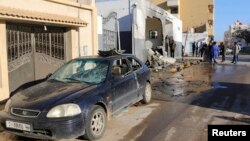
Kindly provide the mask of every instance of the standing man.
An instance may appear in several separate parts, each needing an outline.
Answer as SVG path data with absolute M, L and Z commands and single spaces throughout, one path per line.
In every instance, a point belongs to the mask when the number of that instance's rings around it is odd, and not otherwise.
M 202 58 L 205 50 L 205 43 L 201 43 L 200 54 L 200 55 Z
M 222 61 L 220 62 L 224 62 L 225 61 L 226 49 L 222 41 L 220 44 L 221 53 L 222 57 Z
M 236 43 L 238 42 L 234 42 L 233 49 L 233 59 L 231 63 L 237 64 L 237 63 L 239 59 L 238 60 L 238 55 L 240 50 L 240 46 Z
M 203 56 L 203 61 L 209 61 L 210 57 L 209 49 L 207 44 L 205 41 L 203 45 L 204 50 L 202 51 L 204 51 Z
M 215 62 L 213 63 L 217 64 L 217 60 L 216 59 L 218 58 L 219 54 L 219 47 L 217 46 L 215 41 L 212 43 L 211 50 L 212 63 Z
M 193 42 L 192 46 L 192 50 L 193 56 L 194 57 L 196 46 L 196 42 Z
M 196 57 L 198 57 L 199 49 L 198 42 L 196 42 L 195 47 L 195 51 Z
M 165 51 L 167 52 L 167 56 L 169 56 L 169 52 L 170 54 L 169 49 L 169 39 L 168 35 L 166 35 L 165 40 Z
M 174 40 L 172 38 L 169 43 L 171 55 L 172 58 L 174 58 L 175 48 L 176 45 Z

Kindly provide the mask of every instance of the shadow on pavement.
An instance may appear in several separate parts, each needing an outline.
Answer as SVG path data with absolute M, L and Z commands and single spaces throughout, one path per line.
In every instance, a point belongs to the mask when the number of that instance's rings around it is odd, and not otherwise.
M 234 117 L 222 116 L 214 116 L 214 117 L 226 120 L 234 121 L 244 123 L 250 124 L 250 118 L 238 118 Z
M 209 108 L 226 111 L 249 115 L 250 115 L 250 84 L 246 84 L 226 83 L 213 83 L 213 87 L 212 89 L 202 93 L 191 103 L 189 104 L 202 107 Z

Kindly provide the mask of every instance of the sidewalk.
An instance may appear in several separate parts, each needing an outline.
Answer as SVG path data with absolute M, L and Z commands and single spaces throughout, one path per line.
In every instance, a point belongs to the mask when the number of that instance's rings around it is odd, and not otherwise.
M 186 57 L 183 57 L 183 60 L 203 60 L 203 57 L 195 57 L 190 56 Z
M 236 65 L 245 66 L 250 66 L 250 62 L 240 61 L 237 62 L 237 64 L 231 63 L 231 60 L 227 60 L 223 62 L 219 61 L 218 62 L 217 66 L 218 65 L 233 65 L 238 66 Z
M 201 63 L 204 63 L 210 65 L 212 64 L 208 62 L 203 62 L 203 58 L 201 57 L 194 57 L 188 56 L 190 57 L 184 57 L 183 60 L 179 60 L 174 64 L 170 66 L 170 67 L 166 69 L 169 73 L 170 72 L 174 73 L 180 71 L 193 65 L 197 65 Z M 237 64 L 231 63 L 233 57 L 231 54 L 230 56 L 226 56 L 226 60 L 223 62 L 221 62 L 221 55 L 218 59 L 217 58 L 218 64 L 215 65 L 227 65 L 244 66 L 250 66 L 250 55 L 241 55 L 239 56 L 239 60 Z

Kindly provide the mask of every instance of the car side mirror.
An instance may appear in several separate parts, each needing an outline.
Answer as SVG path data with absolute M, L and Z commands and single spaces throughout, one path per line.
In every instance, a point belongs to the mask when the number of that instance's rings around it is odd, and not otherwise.
M 52 77 L 52 73 L 49 73 L 48 76 L 47 74 L 45 78 L 48 79 L 51 75 Z

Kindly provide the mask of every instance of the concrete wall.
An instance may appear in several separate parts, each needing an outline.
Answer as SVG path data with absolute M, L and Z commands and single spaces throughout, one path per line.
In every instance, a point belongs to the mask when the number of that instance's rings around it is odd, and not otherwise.
M 102 25 L 103 21 L 101 16 L 98 16 L 97 21 L 98 24 L 97 25 L 98 39 L 98 48 L 99 50 L 103 50 L 104 49 L 103 46 L 103 35 L 102 37 L 103 31 L 103 25 L 102 27 L 103 23 Z
M 183 32 L 187 32 L 191 27 L 198 27 L 207 23 L 209 19 L 213 20 L 213 23 L 215 23 L 214 18 L 214 12 L 211 14 L 210 14 L 208 9 L 208 5 L 214 5 L 214 0 L 180 0 L 179 11 L 181 21 L 182 19 L 183 25 Z M 213 24 L 210 28 L 211 28 L 208 33 L 208 35 L 214 35 L 214 30 L 213 32 L 214 26 Z

